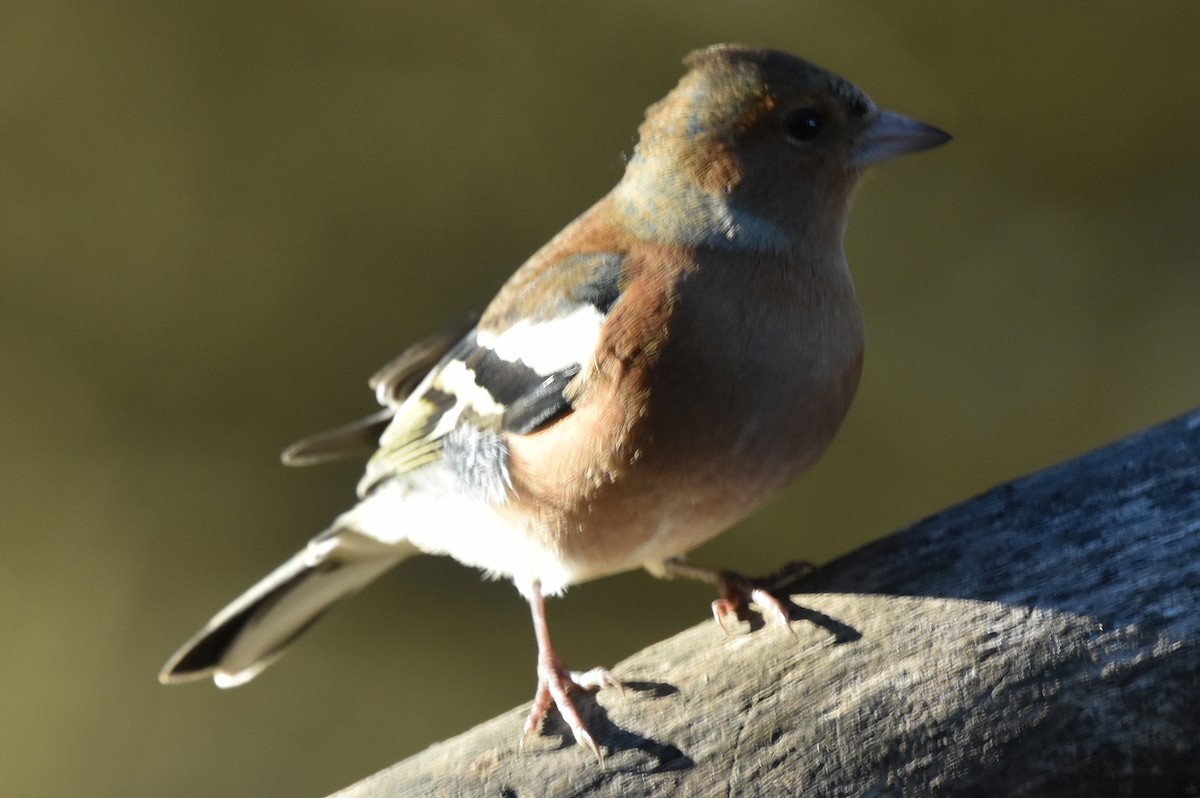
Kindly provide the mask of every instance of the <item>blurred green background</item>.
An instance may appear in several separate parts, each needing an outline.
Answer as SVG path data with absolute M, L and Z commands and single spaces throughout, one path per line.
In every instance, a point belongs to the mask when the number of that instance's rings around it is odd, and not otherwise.
M 411 560 L 319 625 L 288 658 L 248 687 L 224 693 L 207 684 L 164 689 L 154 679 L 165 658 L 200 624 L 349 505 L 358 465 L 287 471 L 276 455 L 292 439 L 371 411 L 365 377 L 414 339 L 487 300 L 515 265 L 616 182 L 643 109 L 673 86 L 687 50 L 722 40 L 783 47 L 842 72 L 883 104 L 953 131 L 952 146 L 880 168 L 861 190 L 846 244 L 869 324 L 862 390 L 839 439 L 820 465 L 774 505 L 695 554 L 697 560 L 762 573 L 791 558 L 826 560 L 999 482 L 1051 464 L 1193 407 L 1200 398 L 1200 65 L 1195 52 L 1200 6 L 1189 2 L 1135 4 L 776 2 L 536 3 L 120 2 L 41 1 L 0 7 L 0 489 L 7 519 L 0 557 L 0 791 L 7 795 L 323 795 L 533 696 L 535 651 L 525 606 L 512 589 L 445 560 Z M 574 668 L 611 663 L 708 615 L 709 589 L 630 574 L 579 587 L 549 608 L 559 650 Z

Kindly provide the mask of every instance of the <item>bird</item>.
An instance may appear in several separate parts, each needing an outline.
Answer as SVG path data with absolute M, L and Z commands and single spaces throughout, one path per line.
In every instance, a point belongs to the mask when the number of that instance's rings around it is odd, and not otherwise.
M 211 677 L 218 687 L 240 686 L 255 677 L 331 606 L 415 554 L 444 555 L 512 583 L 530 606 L 537 647 L 537 689 L 520 741 L 537 733 L 553 705 L 579 744 L 604 758 L 576 705 L 575 691 L 621 686 L 605 668 L 568 671 L 551 644 L 544 600 L 588 580 L 641 568 L 656 576 L 703 578 L 720 590 L 712 610 L 718 622 L 750 601 L 787 629 L 790 620 L 781 603 L 759 582 L 689 562 L 686 554 L 755 511 L 815 462 L 828 446 L 851 405 L 862 370 L 864 324 L 842 245 L 852 196 L 863 171 L 879 162 L 939 146 L 951 138 L 943 130 L 878 107 L 861 90 L 829 70 L 782 51 L 723 43 L 689 53 L 679 84 L 646 111 L 636 144 L 615 187 L 520 265 L 482 312 L 411 347 L 369 380 L 382 410 L 355 423 L 301 441 L 283 452 L 286 465 L 305 465 L 357 454 L 369 455 L 353 507 L 208 622 L 170 658 L 159 676 L 167 684 Z

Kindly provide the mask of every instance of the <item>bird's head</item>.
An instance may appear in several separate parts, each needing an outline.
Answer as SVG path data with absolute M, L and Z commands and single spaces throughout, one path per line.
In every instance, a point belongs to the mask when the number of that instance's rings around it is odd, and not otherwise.
M 840 238 L 852 192 L 863 169 L 875 163 L 940 145 L 951 138 L 942 130 L 878 108 L 862 91 L 834 73 L 783 52 L 732 45 L 717 45 L 691 53 L 684 61 L 690 69 L 666 97 L 649 108 L 639 131 L 639 142 L 613 198 L 644 234 L 681 244 L 726 246 L 738 249 L 784 249 L 827 232 Z

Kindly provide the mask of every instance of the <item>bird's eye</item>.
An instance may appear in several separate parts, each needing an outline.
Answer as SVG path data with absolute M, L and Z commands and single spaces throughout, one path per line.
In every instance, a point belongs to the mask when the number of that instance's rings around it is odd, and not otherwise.
M 784 126 L 788 136 L 797 141 L 810 141 L 819 135 L 824 126 L 824 121 L 820 113 L 815 108 L 797 108 L 788 113 L 784 120 Z

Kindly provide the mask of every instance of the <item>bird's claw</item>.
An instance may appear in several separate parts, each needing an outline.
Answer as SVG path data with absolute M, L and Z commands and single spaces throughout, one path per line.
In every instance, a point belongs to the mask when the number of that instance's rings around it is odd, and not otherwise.
M 568 692 L 576 689 L 592 691 L 608 687 L 615 687 L 624 695 L 623 685 L 606 669 L 598 667 L 585 672 L 570 671 L 563 667 L 556 656 L 540 658 L 538 665 L 538 685 L 533 704 L 525 725 L 519 747 L 523 749 L 526 741 L 538 732 L 551 705 L 555 706 L 570 729 L 577 744 L 591 751 L 601 765 L 605 765 L 603 753 L 589 731 Z
M 727 636 L 731 633 L 724 619 L 730 615 L 736 616 L 741 608 L 751 602 L 757 605 L 767 621 L 786 630 L 795 638 L 796 634 L 790 623 L 790 613 L 785 603 L 776 597 L 763 585 L 767 580 L 752 580 L 728 571 L 721 573 L 718 587 L 722 597 L 713 602 L 712 607 L 715 620 Z

